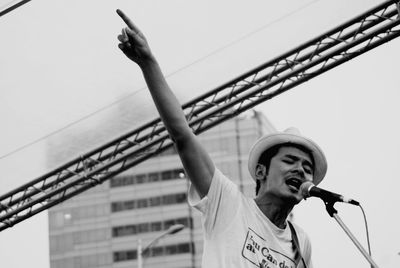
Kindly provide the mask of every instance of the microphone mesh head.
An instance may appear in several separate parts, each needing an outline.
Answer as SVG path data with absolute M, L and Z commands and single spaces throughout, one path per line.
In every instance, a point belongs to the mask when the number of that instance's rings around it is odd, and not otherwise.
M 308 181 L 301 184 L 300 189 L 301 194 L 306 198 L 310 196 L 310 193 L 309 192 L 312 187 L 315 186 L 312 182 Z

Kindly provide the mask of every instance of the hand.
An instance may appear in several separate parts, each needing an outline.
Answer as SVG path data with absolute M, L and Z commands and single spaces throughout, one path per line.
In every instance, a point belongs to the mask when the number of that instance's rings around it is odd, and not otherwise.
M 135 62 L 141 67 L 146 61 L 153 59 L 152 53 L 145 37 L 143 34 L 134 24 L 119 8 L 116 12 L 121 17 L 128 27 L 122 28 L 122 34 L 118 35 L 118 40 L 121 42 L 117 45 L 125 55 L 130 59 Z

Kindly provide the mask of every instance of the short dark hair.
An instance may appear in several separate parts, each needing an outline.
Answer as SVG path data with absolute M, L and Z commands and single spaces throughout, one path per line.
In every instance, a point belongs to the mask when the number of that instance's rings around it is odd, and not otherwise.
M 314 159 L 310 150 L 304 146 L 299 144 L 287 142 L 287 143 L 278 144 L 271 147 L 262 153 L 258 161 L 258 164 L 263 164 L 266 168 L 266 173 L 268 174 L 271 161 L 272 157 L 274 157 L 278 152 L 281 147 L 294 147 L 299 149 L 309 154 L 310 158 L 314 165 Z M 256 180 L 256 187 L 255 191 L 257 195 L 261 186 L 261 182 L 258 180 Z

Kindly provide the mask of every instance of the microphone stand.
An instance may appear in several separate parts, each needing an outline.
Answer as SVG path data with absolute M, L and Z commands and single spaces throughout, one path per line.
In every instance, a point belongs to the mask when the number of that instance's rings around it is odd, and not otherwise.
M 338 216 L 337 211 L 333 206 L 335 202 L 335 201 L 330 200 L 328 201 L 324 200 L 325 206 L 326 204 L 326 209 L 329 215 L 335 219 L 349 237 L 371 265 L 372 268 L 379 268 L 377 264 L 373 261 L 371 257 L 356 238 L 351 232 L 348 227 L 344 224 L 340 217 Z

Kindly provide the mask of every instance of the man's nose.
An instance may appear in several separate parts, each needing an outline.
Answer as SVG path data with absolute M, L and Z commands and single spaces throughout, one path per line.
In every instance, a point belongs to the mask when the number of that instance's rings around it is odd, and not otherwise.
M 294 171 L 297 173 L 303 177 L 304 177 L 305 173 L 305 171 L 302 164 L 299 162 L 298 162 L 295 164 Z

